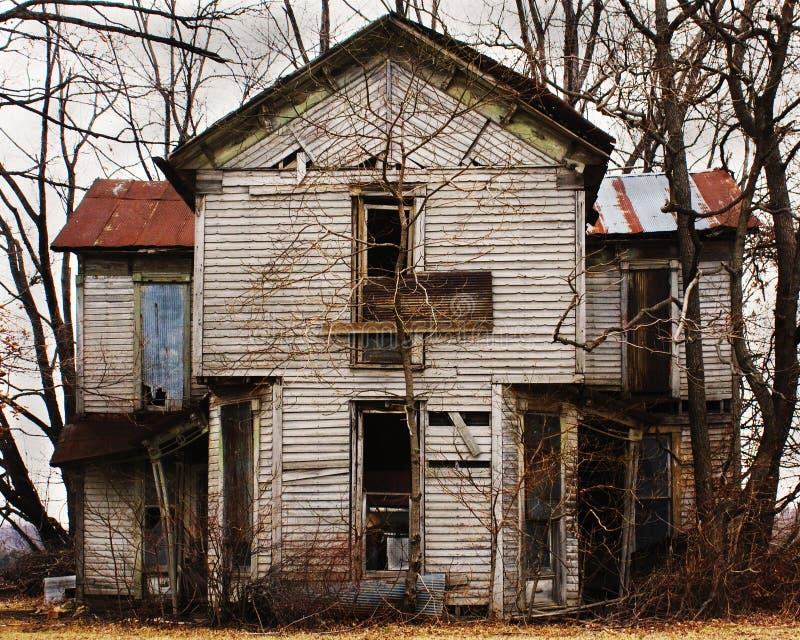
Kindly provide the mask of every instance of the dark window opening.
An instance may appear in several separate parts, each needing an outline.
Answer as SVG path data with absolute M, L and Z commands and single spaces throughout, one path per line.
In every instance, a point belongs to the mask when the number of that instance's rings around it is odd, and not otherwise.
M 490 461 L 462 460 L 431 460 L 427 462 L 429 468 L 442 468 L 465 469 L 486 469 L 490 468 Z
M 149 464 L 145 470 L 144 540 L 144 572 L 149 575 L 160 574 L 167 575 L 169 563 L 167 538 L 152 470 Z M 174 504 L 175 496 L 175 470 L 172 464 L 163 463 L 164 474 L 167 486 L 167 490 L 170 507 Z M 173 518 L 175 514 L 171 513 L 168 516 L 168 522 Z
M 469 411 L 471 412 L 459 412 L 462 418 L 467 426 L 490 426 L 491 416 L 490 412 Z M 432 411 L 428 413 L 428 423 L 432 426 L 452 426 L 452 422 L 447 412 L 436 412 Z
M 358 277 L 362 284 L 358 314 L 359 322 L 386 320 L 387 308 L 396 297 L 396 275 L 398 268 L 402 271 L 408 267 L 408 249 L 401 260 L 401 250 L 403 227 L 405 221 L 408 236 L 406 246 L 410 250 L 411 233 L 409 229 L 412 213 L 411 201 L 404 202 L 402 213 L 406 221 L 401 220 L 397 200 L 390 197 L 371 197 L 360 200 L 361 221 L 358 227 L 358 239 L 361 249 L 358 253 L 357 262 Z M 401 361 L 396 335 L 392 333 L 375 333 L 356 336 L 356 359 L 357 363 L 399 365 Z M 368 295 L 363 289 L 367 287 L 372 289 Z
M 664 541 L 671 536 L 672 513 L 671 438 L 669 434 L 644 435 L 640 443 L 636 477 L 635 533 L 636 541 L 636 550 L 641 550 Z
M 364 210 L 366 233 L 366 274 L 367 278 L 386 277 L 393 277 L 397 269 L 401 243 L 402 225 L 397 205 L 387 204 L 373 204 L 365 203 Z M 403 211 L 407 221 L 411 211 L 406 207 Z M 405 264 L 401 262 L 399 267 L 404 268 Z
M 253 537 L 253 484 L 254 480 L 253 455 L 253 420 L 250 400 L 221 406 L 221 426 L 223 481 L 223 545 L 228 564 L 235 567 L 246 567 L 250 565 L 251 557 L 251 541 Z
M 153 283 L 141 285 L 140 303 L 141 307 L 141 379 L 142 399 L 145 406 L 163 407 L 168 410 L 177 410 L 183 406 L 186 375 L 185 354 L 186 285 L 178 283 Z
M 633 393 L 666 394 L 670 393 L 671 362 L 671 305 L 665 305 L 657 311 L 647 313 L 634 329 L 628 332 L 627 358 L 628 362 L 628 388 Z M 671 271 L 667 269 L 630 270 L 628 278 L 628 320 L 633 319 L 641 310 L 650 308 L 671 297 Z
M 301 152 L 299 149 L 293 151 L 270 167 L 271 169 L 282 170 L 297 168 L 298 157 Z M 312 161 L 307 159 L 305 163 L 306 169 L 310 168 L 313 164 Z
M 365 520 L 365 569 L 371 571 L 407 569 L 408 564 L 409 504 L 411 489 L 411 470 L 409 434 L 404 414 L 398 413 L 363 413 L 363 493 Z
M 524 559 L 527 572 L 529 576 L 537 575 L 543 572 L 552 572 L 554 568 L 554 557 L 557 552 L 557 508 L 561 498 L 560 421 L 559 416 L 539 414 L 525 414 L 523 441 L 524 448 L 525 496 Z

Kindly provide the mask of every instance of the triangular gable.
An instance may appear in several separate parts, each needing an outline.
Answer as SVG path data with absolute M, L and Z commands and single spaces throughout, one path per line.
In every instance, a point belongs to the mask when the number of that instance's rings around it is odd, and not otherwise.
M 239 158 L 248 158 L 244 164 L 252 164 L 258 152 L 270 153 L 264 144 L 259 152 L 254 148 L 268 136 L 275 135 L 288 121 L 301 117 L 310 122 L 313 108 L 364 77 L 366 69 L 374 70 L 380 59 L 390 58 L 413 65 L 416 77 L 425 77 L 442 92 L 467 104 L 472 115 L 492 121 L 491 134 L 497 135 L 497 127 L 524 141 L 546 157 L 576 167 L 603 164 L 613 147 L 613 140 L 548 91 L 460 42 L 395 15 L 391 14 L 376 21 L 297 72 L 278 81 L 272 87 L 175 150 L 168 160 L 173 170 L 194 170 L 236 165 Z M 482 147 L 484 155 L 494 147 L 486 142 Z M 364 158 L 374 154 L 374 149 L 366 148 Z
M 496 123 L 471 109 L 397 62 L 385 60 L 371 71 L 290 121 L 225 164 L 224 168 L 237 169 L 281 168 L 286 159 L 302 151 L 310 165 L 322 170 L 358 166 L 388 156 L 388 162 L 418 168 L 473 166 L 492 166 L 553 165 L 559 162 L 519 139 Z

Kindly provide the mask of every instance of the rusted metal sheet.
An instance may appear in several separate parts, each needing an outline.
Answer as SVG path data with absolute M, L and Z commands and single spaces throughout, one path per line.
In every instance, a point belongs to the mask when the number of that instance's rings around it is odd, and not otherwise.
M 665 174 L 650 173 L 608 176 L 603 179 L 594 208 L 600 217 L 589 231 L 590 235 L 617 234 L 631 234 L 676 231 L 676 213 L 662 211 L 669 198 L 669 185 Z M 707 214 L 725 208 L 741 196 L 741 191 L 731 175 L 725 170 L 717 169 L 709 171 L 691 174 L 690 184 L 693 209 L 701 214 Z M 700 231 L 720 227 L 735 227 L 742 209 L 738 203 L 719 215 L 697 218 L 695 227 Z M 749 223 L 750 228 L 756 226 L 757 221 L 753 218 Z
M 100 179 L 94 182 L 77 208 L 51 246 L 54 251 L 105 249 L 156 248 L 194 247 L 194 214 L 169 183 L 164 181 L 111 180 Z
M 50 462 L 51 466 L 60 466 L 67 463 L 119 455 L 146 455 L 143 442 L 182 423 L 187 423 L 191 418 L 189 410 L 177 412 L 135 415 L 131 414 L 93 414 L 74 421 L 64 427 Z
M 490 271 L 432 271 L 409 274 L 396 286 L 394 278 L 373 278 L 363 284 L 362 293 L 361 321 L 370 323 L 385 322 L 393 324 L 396 304 L 402 320 L 411 328 L 436 332 L 469 331 L 490 331 L 493 324 L 492 276 Z

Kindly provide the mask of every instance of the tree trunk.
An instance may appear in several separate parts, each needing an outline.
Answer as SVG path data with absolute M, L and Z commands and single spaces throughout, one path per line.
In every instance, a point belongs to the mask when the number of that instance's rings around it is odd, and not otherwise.
M 670 187 L 670 206 L 677 211 L 677 225 L 680 264 L 684 291 L 697 276 L 700 251 L 700 242 L 695 229 L 695 218 L 692 212 L 690 182 L 683 129 L 686 112 L 686 108 L 675 85 L 675 78 L 678 68 L 672 56 L 672 29 L 669 20 L 666 0 L 657 0 L 655 7 L 656 66 L 661 88 L 662 107 L 667 137 L 665 152 L 665 168 Z M 714 514 L 713 476 L 705 388 L 705 375 L 702 343 L 699 286 L 694 286 L 690 292 L 684 309 L 686 321 L 685 357 L 696 508 L 699 526 L 712 534 Z M 716 536 L 704 536 L 706 551 L 712 552 Z

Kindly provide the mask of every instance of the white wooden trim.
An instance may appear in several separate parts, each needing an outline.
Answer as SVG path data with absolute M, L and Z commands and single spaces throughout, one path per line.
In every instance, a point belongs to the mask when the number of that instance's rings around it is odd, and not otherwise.
M 490 612 L 493 617 L 502 618 L 504 609 L 504 564 L 502 508 L 503 486 L 503 443 L 502 432 L 503 410 L 503 385 L 493 382 L 491 392 L 491 429 L 492 441 L 491 456 L 492 496 L 493 506 L 492 527 L 496 529 L 496 543 L 493 550 L 495 557 L 490 608 Z
M 681 398 L 681 376 L 679 354 L 680 356 L 680 347 L 673 339 L 670 344 L 672 358 L 670 372 L 670 384 L 672 397 L 677 398 Z M 678 278 L 679 270 L 679 260 L 670 260 L 671 278 L 670 283 L 671 295 L 678 300 L 680 297 Z M 676 327 L 679 320 L 679 311 L 675 304 L 670 304 L 672 327 L 671 332 Z
M 579 343 L 585 343 L 586 327 L 586 311 L 585 302 L 586 294 L 585 271 L 585 190 L 575 190 L 576 217 L 575 252 L 575 283 L 578 300 L 575 312 L 575 340 Z M 584 374 L 586 353 L 582 348 L 576 347 L 575 373 L 580 375 Z
M 272 384 L 272 481 L 271 485 L 272 491 L 272 505 L 271 513 L 272 537 L 271 541 L 272 553 L 272 566 L 279 566 L 282 561 L 282 394 L 283 382 L 279 379 Z
M 260 445 L 260 429 L 261 425 L 260 414 L 260 402 L 258 398 L 252 398 L 251 403 L 252 439 L 253 453 L 253 463 L 252 486 L 253 503 L 251 509 L 252 524 L 251 535 L 251 563 L 250 570 L 252 578 L 256 578 L 258 574 L 258 558 L 260 549 L 259 540 L 261 536 L 257 533 L 259 529 L 260 503 L 259 480 Z
M 423 271 L 425 268 L 425 203 L 426 197 L 423 195 L 415 195 L 414 200 L 413 214 L 415 217 L 412 229 L 413 238 L 412 265 L 415 271 Z
M 84 387 L 85 357 L 84 334 L 86 320 L 85 315 L 84 284 L 85 275 L 84 270 L 84 262 L 82 258 L 78 256 L 78 274 L 76 278 L 76 348 L 77 352 L 75 360 L 76 373 L 76 410 L 79 415 L 84 412 Z
M 629 277 L 630 265 L 626 260 L 621 263 L 620 309 L 621 321 L 623 325 L 628 322 L 628 299 Z M 623 392 L 628 391 L 629 386 L 628 363 L 628 344 L 629 340 L 627 332 L 623 331 L 620 335 L 619 343 L 621 351 L 621 374 L 620 387 Z
M 203 331 L 203 316 L 204 230 L 205 206 L 205 196 L 199 195 L 196 201 L 193 274 L 192 283 L 191 362 L 190 376 L 201 376 L 203 372 L 202 367 L 203 359 L 202 355 Z

